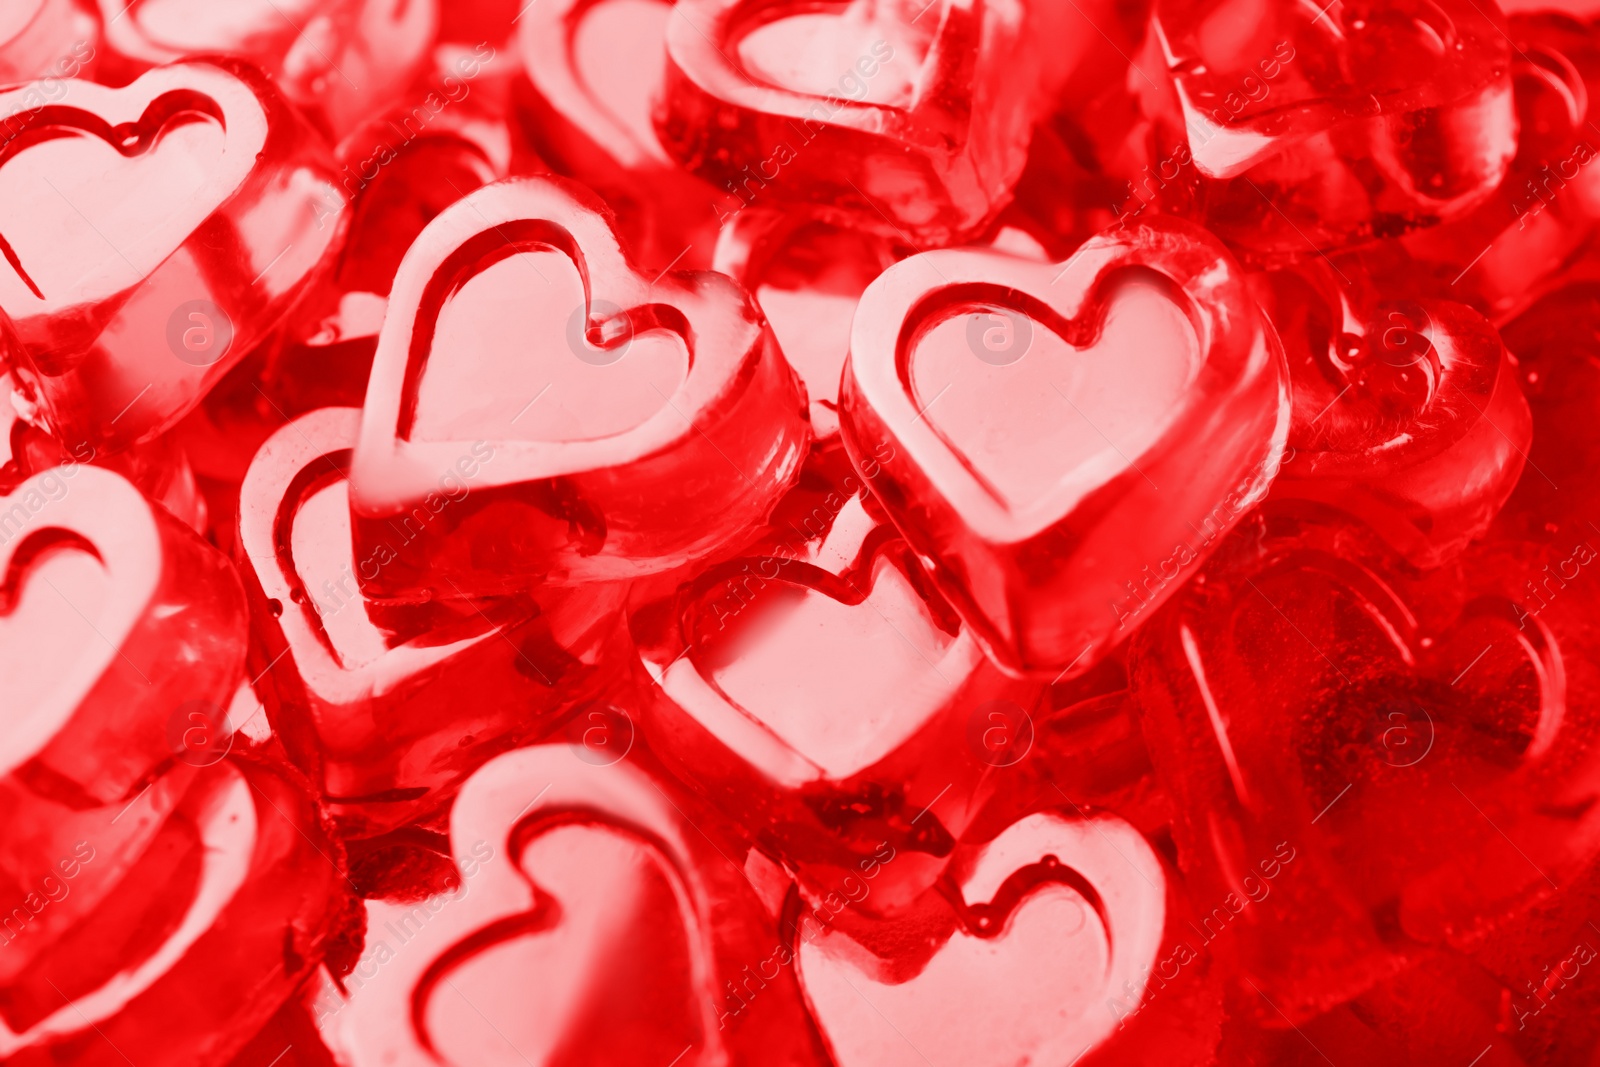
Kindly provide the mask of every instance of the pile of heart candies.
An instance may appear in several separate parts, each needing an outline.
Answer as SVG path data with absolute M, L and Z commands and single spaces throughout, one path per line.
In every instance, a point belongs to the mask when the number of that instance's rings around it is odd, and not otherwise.
M 1600 1064 L 1600 118 L 1600 31 L 1583 10 L 1502 10 L 1480 0 L 326 0 L 7 0 L 0 16 L 0 716 L 0 1062 L 118 1067 L 895 1067 Z

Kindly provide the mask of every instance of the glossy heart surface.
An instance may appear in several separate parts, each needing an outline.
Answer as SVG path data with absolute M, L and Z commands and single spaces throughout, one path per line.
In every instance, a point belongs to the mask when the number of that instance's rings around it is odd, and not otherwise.
M 1281 349 L 1220 248 L 1198 231 L 1166 221 L 1107 231 L 1060 266 L 979 250 L 924 254 L 894 266 L 868 288 L 857 311 L 842 392 L 844 438 L 857 460 L 887 446 L 885 506 L 989 654 L 1011 671 L 1039 673 L 1086 669 L 1116 641 L 1127 620 L 1171 592 L 1171 574 L 1151 590 L 1144 573 L 1188 566 L 1261 495 L 1276 470 L 1287 426 L 1288 400 Z M 1192 446 L 1197 436 L 1215 444 L 1204 465 Z

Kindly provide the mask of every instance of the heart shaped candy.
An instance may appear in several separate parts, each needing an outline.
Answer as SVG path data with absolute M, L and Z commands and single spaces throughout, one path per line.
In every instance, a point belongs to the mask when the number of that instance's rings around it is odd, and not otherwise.
M 884 507 L 988 653 L 1013 672 L 1084 670 L 1124 635 L 1133 617 L 1172 593 L 1179 575 L 1264 492 L 1277 467 L 1290 409 L 1280 345 L 1220 244 L 1189 225 L 1163 218 L 1105 232 L 1085 244 L 1064 267 L 978 250 L 929 252 L 891 267 L 866 291 L 856 314 L 841 394 L 843 437 L 856 463 L 887 454 L 874 487 Z
M 648 282 L 629 266 L 598 203 L 577 187 L 552 179 L 520 179 L 486 186 L 443 211 L 411 246 L 396 278 L 378 348 L 349 479 L 358 558 L 393 538 L 397 522 L 414 530 L 418 511 L 443 483 L 461 482 L 469 493 L 447 522 L 424 524 L 375 578 L 361 578 L 367 595 L 384 600 L 419 600 L 517 594 L 536 581 L 558 585 L 636 577 L 672 569 L 723 549 L 764 518 L 798 470 L 807 437 L 798 385 L 755 309 L 732 281 L 715 274 L 664 275 Z
M 185 451 L 177 442 L 164 436 L 120 452 L 102 456 L 89 442 L 80 441 L 69 446 L 20 416 L 13 401 L 10 374 L 0 373 L 0 492 L 10 493 L 25 479 L 55 467 L 74 466 L 80 462 L 94 462 L 126 477 L 140 492 L 202 535 L 207 525 L 206 507 Z
M 1505 176 L 1516 150 L 1517 118 L 1512 99 L 1510 47 L 1497 15 L 1467 0 L 1401 0 L 1393 4 L 1348 3 L 1329 10 L 1276 0 L 1244 8 L 1232 0 L 1160 0 L 1153 13 L 1137 88 L 1156 127 L 1155 160 L 1137 191 L 1189 212 L 1229 243 L 1261 258 L 1297 257 L 1432 225 L 1465 212 L 1488 197 Z
M 59 83 L 55 107 L 41 101 L 33 86 L 0 92 L 0 122 L 13 132 L 0 156 L 0 229 L 7 264 L 0 267 L 0 304 L 17 384 L 45 427 L 66 441 L 86 441 L 108 452 L 148 439 L 175 423 L 261 338 L 298 296 L 340 229 L 318 224 L 327 204 L 342 204 L 326 149 L 265 77 L 237 60 L 221 59 L 159 67 L 119 90 L 81 81 Z
M 1416 566 L 1435 566 L 1484 532 L 1512 492 L 1525 464 L 1533 427 L 1513 361 L 1489 321 L 1461 303 L 1412 297 L 1403 278 L 1416 267 L 1403 257 L 1396 264 L 1353 254 L 1327 260 L 1319 259 L 1256 277 L 1263 305 L 1276 326 L 1289 360 L 1294 408 L 1288 443 L 1292 454 L 1272 488 L 1273 496 L 1321 500 L 1358 515 Z
M 1323 506 L 1270 502 L 1232 535 L 1199 579 L 1139 633 L 1131 658 L 1135 697 L 1155 765 L 1181 813 L 1174 830 L 1192 889 L 1202 895 L 1222 894 L 1284 845 L 1293 853 L 1275 887 L 1276 903 L 1228 943 L 1241 971 L 1289 1018 L 1302 1020 L 1354 996 L 1411 960 L 1427 943 L 1465 947 L 1552 892 L 1600 852 L 1594 768 L 1596 661 L 1586 569 L 1597 556 L 1591 545 L 1504 543 L 1472 547 L 1451 566 L 1420 577 L 1357 521 Z M 1256 999 L 1256 1009 L 1269 1021 L 1275 1012 Z
M 544 597 L 544 607 L 527 596 L 463 607 L 459 613 L 382 613 L 361 595 L 360 580 L 377 574 L 394 556 L 399 532 L 363 557 L 352 554 L 346 475 L 359 424 L 358 410 L 329 408 L 308 414 L 278 430 L 255 457 L 241 488 L 239 543 L 245 556 L 257 635 L 252 670 L 267 710 L 292 755 L 312 773 L 346 832 L 364 836 L 381 833 L 444 803 L 463 779 L 492 755 L 550 729 L 578 702 L 603 690 L 602 660 L 623 661 L 618 606 L 605 587 L 584 599 L 581 613 L 564 608 L 560 597 Z M 446 524 L 466 492 L 455 482 L 441 489 L 441 510 L 430 521 Z
M 225 557 L 143 497 L 120 476 L 98 467 L 75 464 L 38 473 L 0 501 L 0 684 L 7 696 L 8 724 L 0 749 L 0 773 L 46 778 L 54 791 L 102 804 L 126 800 L 173 759 L 167 720 L 188 700 L 226 708 L 242 675 L 247 618 L 237 576 Z
M 718 564 L 685 585 L 671 602 L 638 610 L 633 625 L 642 663 L 655 685 L 645 705 L 645 727 L 654 749 L 679 775 L 753 830 L 765 847 L 797 866 L 809 884 L 831 886 L 887 844 L 899 856 L 871 899 L 874 910 L 893 907 L 924 889 L 944 866 L 954 839 L 966 828 L 993 763 L 968 744 L 972 723 L 990 707 L 1023 710 L 1038 699 L 1037 688 L 1008 679 L 985 660 L 970 634 L 932 591 L 895 530 L 863 509 L 859 476 L 852 472 L 822 493 L 803 483 L 794 496 L 809 496 L 815 506 L 762 553 Z
M 0 748 L 0 813 L 13 828 L 0 847 L 0 887 L 42 903 L 35 889 L 83 841 L 100 859 L 74 886 L 74 896 L 33 922 L 26 909 L 8 931 L 10 950 L 0 962 L 0 983 L 27 971 L 65 930 L 112 892 L 189 785 L 197 761 L 185 758 L 182 735 L 190 709 L 213 714 L 226 706 L 242 676 L 246 614 L 236 575 L 218 553 L 110 471 L 73 462 L 34 475 L 0 501 L 0 692 L 6 693 L 7 731 Z
M 0 849 L 0 897 L 10 905 L 0 916 L 0 991 L 26 980 L 66 937 L 109 898 L 126 891 L 125 883 L 197 776 L 196 768 L 180 762 L 129 799 L 91 806 L 78 797 L 65 797 L 36 789 L 21 775 L 0 778 L 0 814 L 12 828 Z
M 1167 930 L 1167 879 L 1158 858 L 1137 830 L 1112 815 L 1073 820 L 1051 811 L 1027 815 L 981 846 L 964 846 L 954 861 L 944 895 L 897 938 L 886 929 L 821 928 L 804 917 L 788 926 L 806 999 L 838 1067 L 975 1067 L 1076 1062 L 1119 1029 L 1118 1003 L 1141 1004 Z
M 797 206 L 839 225 L 871 229 L 910 243 L 947 245 L 981 230 L 1007 199 L 1023 167 L 1030 133 L 1096 34 L 1089 15 L 1076 5 L 971 4 L 939 0 L 925 6 L 908 0 L 860 0 L 823 6 L 750 0 L 693 0 L 677 5 L 666 29 L 669 61 L 656 122 L 664 144 L 687 167 L 738 197 L 743 207 L 767 198 Z
M 341 851 L 319 822 L 315 804 L 285 768 L 245 755 L 204 769 L 113 895 L 76 923 L 29 971 L 0 988 L 0 1056 L 15 1064 L 73 1063 L 84 1067 L 177 1059 L 202 1067 L 222 1067 L 310 974 L 345 916 L 345 881 L 334 859 Z M 90 845 L 88 858 L 79 869 L 90 870 L 98 857 Z
M 700 269 L 710 265 L 718 222 L 733 197 L 683 169 L 662 146 L 650 120 L 654 101 L 660 92 L 667 55 L 666 37 L 675 8 L 662 0 L 545 0 L 516 18 L 516 43 L 527 79 L 517 99 L 525 130 L 538 151 L 558 172 L 576 178 L 599 193 L 618 216 L 620 228 L 638 263 L 653 273 L 678 267 Z
M 850 325 L 861 293 L 884 269 L 913 250 L 878 235 L 842 228 L 774 210 L 756 208 L 733 215 L 720 232 L 712 267 L 739 282 L 757 300 L 786 358 L 800 378 L 810 401 L 809 417 L 818 442 L 836 439 L 838 428 L 838 387 L 849 344 Z
M 675 798 L 632 761 L 601 767 L 579 760 L 567 746 L 548 745 L 508 752 L 487 764 L 464 786 L 451 814 L 451 847 L 462 879 L 457 891 L 410 906 L 369 903 L 369 948 L 345 983 L 346 997 L 325 992 L 315 1009 L 328 1046 L 350 1067 L 527 1064 L 672 1062 L 707 1067 L 750 1061 L 798 1066 L 821 1062 L 791 974 L 781 967 L 745 982 L 752 1001 L 737 1014 L 718 1010 L 724 985 L 773 957 L 781 942 L 742 872 L 729 862 L 718 824 L 684 813 L 697 810 L 686 796 Z
M 225 53 L 241 57 L 272 76 L 286 94 L 336 139 L 389 103 L 412 80 L 433 42 L 439 25 L 439 0 L 335 0 L 325 3 L 296 0 L 243 0 L 223 5 L 196 4 L 186 0 L 98 0 L 111 55 L 106 64 L 125 81 L 148 68 L 198 54 Z
M 1456 293 L 1467 293 L 1498 322 L 1528 304 L 1543 282 L 1563 266 L 1590 240 L 1600 208 L 1600 167 L 1592 167 L 1598 147 L 1592 124 L 1600 91 L 1600 35 L 1593 26 L 1563 13 L 1512 14 L 1507 21 L 1518 124 L 1517 155 L 1493 195 L 1456 220 L 1408 233 L 1401 242 Z

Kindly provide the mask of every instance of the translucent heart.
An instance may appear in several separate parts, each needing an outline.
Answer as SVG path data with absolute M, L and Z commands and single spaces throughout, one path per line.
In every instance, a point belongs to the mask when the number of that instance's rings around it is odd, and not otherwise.
M 969 307 L 932 325 L 917 341 L 910 357 L 914 401 L 945 440 L 962 455 L 1008 507 L 1021 513 L 1061 482 L 1063 474 L 1091 465 L 1108 471 L 1137 465 L 1140 454 L 1166 431 L 1168 413 L 1190 387 L 1202 361 L 1195 331 L 1185 312 L 1158 283 L 1137 279 L 1122 283 L 1108 299 L 1103 328 L 1094 346 L 1078 350 L 1044 324 L 1025 322 L 1016 310 L 985 305 Z M 984 345 L 1015 346 L 997 361 Z
M 649 330 L 624 338 L 610 349 L 594 347 L 574 326 L 586 307 L 583 284 L 573 261 L 557 251 L 528 251 L 508 256 L 471 277 L 441 309 L 429 369 L 419 384 L 413 439 L 441 441 L 513 438 L 552 441 L 587 441 L 612 436 L 636 427 L 668 403 L 688 374 L 689 358 L 681 339 L 664 330 Z

